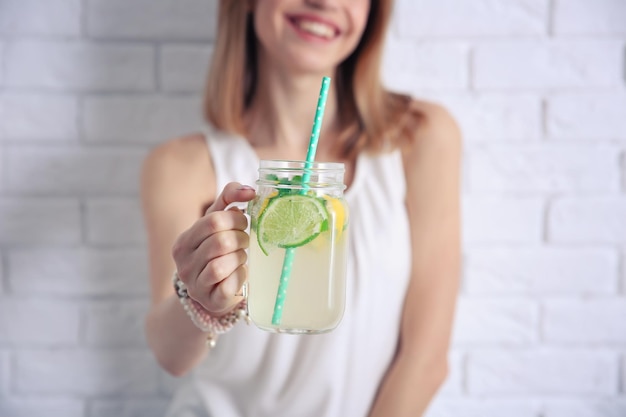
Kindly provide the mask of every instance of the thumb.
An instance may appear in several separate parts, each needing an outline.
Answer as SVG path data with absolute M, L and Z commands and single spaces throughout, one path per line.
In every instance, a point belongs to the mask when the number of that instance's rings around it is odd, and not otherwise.
M 255 190 L 253 187 L 235 182 L 231 182 L 225 186 L 220 195 L 216 199 L 214 203 L 207 209 L 206 213 L 225 210 L 229 204 L 237 202 L 246 202 L 251 200 L 256 196 Z

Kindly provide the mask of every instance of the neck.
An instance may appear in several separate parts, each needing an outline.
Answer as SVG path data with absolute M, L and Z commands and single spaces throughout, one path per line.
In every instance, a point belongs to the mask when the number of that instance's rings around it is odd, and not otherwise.
M 295 74 L 282 72 L 276 68 L 269 69 L 267 65 L 259 65 L 267 70 L 260 70 L 255 94 L 246 118 L 249 135 L 249 139 L 254 146 L 275 146 L 292 153 L 294 157 L 301 153 L 300 159 L 304 159 L 310 136 L 323 75 L 319 74 Z M 337 128 L 337 99 L 335 91 L 331 82 L 325 109 L 324 117 L 320 134 L 320 148 L 325 149 L 330 148 L 331 132 Z

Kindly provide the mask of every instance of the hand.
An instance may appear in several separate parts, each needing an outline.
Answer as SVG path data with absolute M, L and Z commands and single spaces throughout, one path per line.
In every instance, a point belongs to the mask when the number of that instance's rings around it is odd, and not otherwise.
M 218 316 L 231 310 L 242 298 L 240 291 L 247 278 L 247 255 L 245 251 L 249 244 L 249 235 L 245 232 L 248 222 L 242 211 L 234 207 L 226 210 L 227 206 L 235 202 L 248 202 L 256 196 L 253 188 L 236 183 L 228 183 L 213 204 L 207 209 L 206 213 L 187 230 L 180 235 L 173 246 L 172 252 L 179 276 L 187 287 L 189 296 L 200 304 L 210 313 Z

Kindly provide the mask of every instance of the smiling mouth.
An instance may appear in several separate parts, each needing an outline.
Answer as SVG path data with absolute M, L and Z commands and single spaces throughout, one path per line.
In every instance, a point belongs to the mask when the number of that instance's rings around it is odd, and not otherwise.
M 318 21 L 296 18 L 292 18 L 291 21 L 296 27 L 302 31 L 314 36 L 329 40 L 334 38 L 338 34 L 338 30 L 334 26 Z

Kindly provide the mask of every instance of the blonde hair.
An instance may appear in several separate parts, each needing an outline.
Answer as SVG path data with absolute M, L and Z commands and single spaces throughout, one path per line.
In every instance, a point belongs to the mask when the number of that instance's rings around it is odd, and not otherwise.
M 343 157 L 349 157 L 360 151 L 379 151 L 401 145 L 405 141 L 411 139 L 415 125 L 421 117 L 408 96 L 387 91 L 381 84 L 380 67 L 385 36 L 392 10 L 392 0 L 372 0 L 367 24 L 360 42 L 351 55 L 339 65 L 335 84 L 341 109 L 341 129 L 337 143 Z M 256 87 L 256 63 L 255 37 L 248 0 L 220 0 L 219 6 L 217 36 L 204 97 L 204 113 L 207 120 L 218 129 L 245 136 L 244 114 L 250 103 Z

